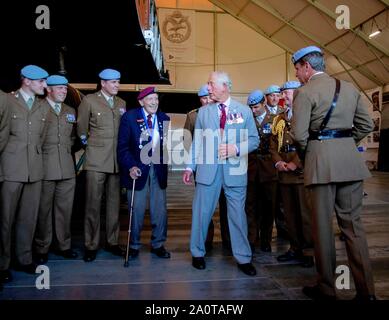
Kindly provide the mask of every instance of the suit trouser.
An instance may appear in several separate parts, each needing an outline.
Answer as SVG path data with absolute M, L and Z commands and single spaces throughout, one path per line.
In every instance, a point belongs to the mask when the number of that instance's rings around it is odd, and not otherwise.
M 110 246 L 117 245 L 119 236 L 120 226 L 119 220 L 120 200 L 120 179 L 119 174 L 107 173 L 88 170 L 86 174 L 86 199 L 84 224 L 85 242 L 85 246 L 87 250 L 98 250 L 100 239 L 100 218 L 101 202 L 105 187 L 106 209 L 106 232 L 107 244 Z
M 231 240 L 232 252 L 237 262 L 242 264 L 251 262 L 252 255 L 247 236 L 247 222 L 245 210 L 246 186 L 232 187 L 226 185 L 223 176 L 222 165 L 218 165 L 218 167 L 214 182 L 210 186 L 197 182 L 192 207 L 192 217 L 191 238 L 190 249 L 193 257 L 203 257 L 205 254 L 205 247 L 204 242 L 207 234 L 208 226 L 213 215 L 217 204 L 222 187 L 223 187 L 227 202 L 227 214 Z
M 156 249 L 162 246 L 166 240 L 167 236 L 167 212 L 166 193 L 166 189 L 161 189 L 153 165 L 151 165 L 148 177 L 144 189 L 135 191 L 134 199 L 133 212 L 131 224 L 131 243 L 130 247 L 134 249 L 139 249 L 141 246 L 141 231 L 143 227 L 144 217 L 146 209 L 148 194 L 150 198 L 150 220 L 152 228 L 151 241 L 151 246 Z M 132 189 L 127 190 L 128 203 L 131 204 Z
M 307 249 L 313 249 L 312 230 L 312 222 L 311 211 L 308 200 L 307 191 L 302 183 L 295 184 L 291 183 L 292 184 L 280 184 L 281 193 L 284 209 L 286 226 L 289 237 L 291 248 L 293 251 L 300 252 L 307 251 Z
M 53 228 L 55 237 L 58 243 L 58 249 L 62 251 L 67 250 L 71 248 L 71 220 L 73 205 L 75 186 L 75 178 L 69 178 L 71 179 L 57 180 L 50 181 L 48 180 L 42 180 L 42 191 L 39 209 L 37 226 L 35 235 L 34 246 L 37 253 L 42 254 L 48 253 L 53 237 Z
M 222 189 L 220 194 L 219 201 L 219 215 L 220 227 L 222 243 L 226 245 L 230 244 L 230 238 L 228 222 L 227 213 L 226 196 L 225 198 L 224 190 Z M 212 219 L 211 219 L 207 234 L 206 241 L 211 243 L 213 242 L 214 232 L 214 224 Z
M 22 265 L 27 265 L 32 263 L 32 246 L 37 220 L 41 190 L 41 181 L 30 183 L 4 181 L 1 188 L 1 201 L 0 220 L 1 224 L 0 259 L 0 270 L 5 270 L 9 268 L 11 257 L 11 246 L 13 225 L 15 222 L 15 250 L 17 262 Z
M 335 209 L 338 224 L 346 239 L 345 241 L 349 264 L 354 280 L 357 292 L 362 295 L 374 294 L 374 285 L 367 243 L 363 226 L 360 215 L 362 209 L 363 183 L 361 180 L 356 182 L 335 183 L 319 185 L 312 185 L 308 187 L 309 192 L 312 203 L 313 215 L 313 235 L 319 288 L 323 292 L 330 295 L 335 295 L 335 290 L 334 283 L 336 263 L 336 256 L 334 235 L 332 225 L 332 218 L 333 210 Z

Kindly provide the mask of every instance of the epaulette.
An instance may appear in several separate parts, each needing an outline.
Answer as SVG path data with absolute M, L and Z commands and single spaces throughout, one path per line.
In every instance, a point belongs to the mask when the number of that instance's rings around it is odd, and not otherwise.
M 192 110 L 188 113 L 190 114 L 196 112 L 197 113 L 199 109 L 200 108 L 197 108 Z

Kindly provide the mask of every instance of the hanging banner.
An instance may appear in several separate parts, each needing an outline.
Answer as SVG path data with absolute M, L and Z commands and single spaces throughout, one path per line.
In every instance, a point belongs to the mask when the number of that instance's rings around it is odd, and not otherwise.
M 160 28 L 162 36 L 162 44 L 165 62 L 176 62 L 195 63 L 195 10 L 169 9 L 159 8 L 158 12 Z
M 381 119 L 382 92 L 382 90 L 379 86 L 378 88 L 366 91 L 367 95 L 372 98 L 373 104 L 365 98 L 367 97 L 362 96 L 365 100 L 365 102 L 368 106 L 368 110 L 371 117 L 374 123 L 374 127 L 373 132 L 368 135 L 365 141 L 367 148 L 378 148 L 379 146 Z

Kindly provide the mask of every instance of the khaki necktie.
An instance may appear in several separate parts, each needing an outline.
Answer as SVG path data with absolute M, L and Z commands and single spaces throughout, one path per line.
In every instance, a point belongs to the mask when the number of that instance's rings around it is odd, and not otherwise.
M 57 102 L 54 106 L 54 110 L 57 115 L 59 115 L 61 110 L 60 106 Z
M 111 96 L 108 100 L 108 102 L 111 108 L 113 107 L 114 101 L 113 103 L 113 99 Z
M 29 109 L 31 110 L 32 106 L 33 106 L 34 100 L 30 97 L 27 101 L 26 103 Z

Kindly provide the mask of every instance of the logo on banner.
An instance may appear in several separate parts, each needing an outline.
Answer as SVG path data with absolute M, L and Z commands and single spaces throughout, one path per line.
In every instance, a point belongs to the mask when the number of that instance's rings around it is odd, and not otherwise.
M 171 15 L 167 15 L 163 22 L 162 31 L 166 39 L 173 43 L 182 43 L 189 39 L 192 31 L 190 22 L 188 21 L 189 17 L 184 15 L 179 11 L 174 11 Z

